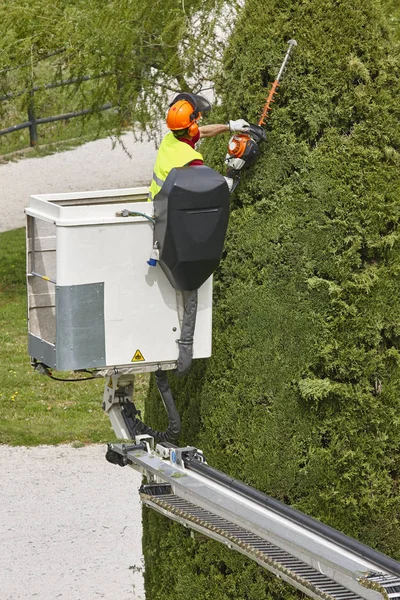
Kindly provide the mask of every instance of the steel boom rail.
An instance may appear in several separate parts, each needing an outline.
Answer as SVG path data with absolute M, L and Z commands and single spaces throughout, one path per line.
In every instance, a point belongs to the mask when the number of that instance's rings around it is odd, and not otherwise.
M 189 459 L 184 461 L 187 468 L 192 469 L 196 472 L 204 474 L 207 478 L 211 479 L 233 490 L 247 498 L 256 502 L 286 517 L 296 523 L 308 529 L 324 536 L 326 540 L 330 540 L 347 550 L 350 550 L 362 558 L 369 560 L 383 570 L 391 573 L 400 579 L 400 563 L 389 557 L 321 522 L 247 485 L 240 481 L 234 479 L 206 464 L 201 463 Z
M 312 598 L 328 600 L 400 600 L 400 563 L 385 555 L 223 473 L 206 464 L 202 452 L 193 447 L 177 448 L 167 444 L 159 444 L 153 450 L 153 440 L 147 436 L 138 436 L 136 445 L 110 444 L 109 450 L 120 458 L 119 464 L 128 464 L 145 475 L 148 483 L 140 488 L 141 499 L 145 505 L 203 535 L 216 540 L 245 555 Z

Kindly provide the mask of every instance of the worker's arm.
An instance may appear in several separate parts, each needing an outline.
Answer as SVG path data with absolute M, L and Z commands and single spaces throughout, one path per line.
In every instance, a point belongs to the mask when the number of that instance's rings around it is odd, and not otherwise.
M 199 128 L 200 134 L 200 138 L 213 137 L 222 133 L 228 132 L 229 130 L 229 125 L 225 124 L 209 124 L 211 125 L 200 126 Z
M 230 120 L 228 124 L 212 124 L 199 127 L 200 134 L 200 138 L 207 137 L 213 137 L 222 133 L 229 132 L 247 132 L 249 129 L 249 123 L 243 119 L 239 119 L 237 120 Z

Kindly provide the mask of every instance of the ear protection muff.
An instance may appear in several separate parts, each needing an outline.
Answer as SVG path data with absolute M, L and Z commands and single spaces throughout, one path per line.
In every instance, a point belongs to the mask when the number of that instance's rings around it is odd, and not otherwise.
M 188 129 L 188 133 L 191 137 L 195 137 L 199 132 L 199 127 L 196 121 L 194 121 L 189 125 Z
M 195 110 L 190 116 L 191 119 L 193 119 L 188 128 L 188 134 L 193 137 L 195 137 L 199 132 L 199 127 L 197 121 L 202 117 L 202 113 L 197 110 Z

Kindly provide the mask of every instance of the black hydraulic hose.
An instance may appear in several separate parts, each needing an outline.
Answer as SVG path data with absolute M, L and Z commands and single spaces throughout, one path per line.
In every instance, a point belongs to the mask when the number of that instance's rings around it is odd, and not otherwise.
M 94 376 L 79 378 L 61 378 L 53 376 L 53 375 L 49 367 L 43 363 L 37 362 L 34 358 L 34 362 L 32 364 L 35 370 L 41 374 L 43 374 L 56 381 L 65 382 L 75 382 L 92 380 L 97 378 Z M 82 369 L 81 372 L 92 373 L 86 369 Z
M 265 494 L 238 480 L 234 479 L 212 467 L 189 457 L 184 460 L 186 467 L 230 489 L 246 498 L 251 500 L 266 508 L 267 508 L 322 537 L 339 545 L 344 549 L 353 553 L 369 561 L 384 571 L 400 578 L 400 563 L 380 552 L 369 547 L 364 544 L 313 518 Z
M 181 422 L 168 381 L 167 374 L 165 371 L 159 370 L 155 373 L 157 387 L 159 392 L 168 416 L 168 426 L 166 431 L 156 431 L 139 419 L 134 416 L 134 414 L 129 414 L 125 407 L 122 413 L 132 439 L 137 435 L 145 434 L 153 437 L 156 442 L 168 442 L 173 443 L 179 436 L 181 428 Z M 130 407 L 134 406 L 130 403 Z
M 160 370 L 155 372 L 156 383 L 168 416 L 168 429 L 164 432 L 156 432 L 160 435 L 158 441 L 175 442 L 179 436 L 181 429 L 181 423 L 180 416 L 176 407 L 175 403 L 168 381 L 167 372 Z
M 191 366 L 193 355 L 193 348 L 194 334 L 197 314 L 198 296 L 197 290 L 191 291 L 183 291 L 182 293 L 184 306 L 184 312 L 181 329 L 181 335 L 179 340 L 177 340 L 179 347 L 179 355 L 177 361 L 177 374 L 182 376 L 188 372 Z

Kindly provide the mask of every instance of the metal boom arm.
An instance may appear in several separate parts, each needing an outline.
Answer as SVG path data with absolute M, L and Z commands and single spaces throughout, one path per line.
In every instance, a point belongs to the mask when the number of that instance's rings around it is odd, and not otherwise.
M 207 465 L 201 451 L 193 447 L 177 448 L 169 444 L 158 444 L 155 451 L 153 438 L 139 435 L 134 446 L 111 444 L 108 450 L 120 455 L 124 463 L 145 474 L 148 482 L 139 489 L 144 504 L 170 518 L 245 555 L 312 598 L 326 600 L 400 600 L 400 563 L 320 522 Z

